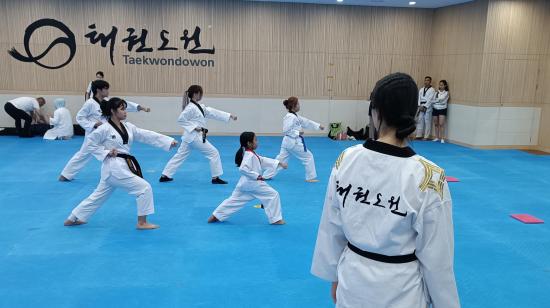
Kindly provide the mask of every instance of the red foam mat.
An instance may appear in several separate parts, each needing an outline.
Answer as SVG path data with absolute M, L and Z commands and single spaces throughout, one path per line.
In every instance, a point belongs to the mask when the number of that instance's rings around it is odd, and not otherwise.
M 531 215 L 527 214 L 512 214 L 511 217 L 520 221 L 526 224 L 540 224 L 544 223 L 544 221 Z

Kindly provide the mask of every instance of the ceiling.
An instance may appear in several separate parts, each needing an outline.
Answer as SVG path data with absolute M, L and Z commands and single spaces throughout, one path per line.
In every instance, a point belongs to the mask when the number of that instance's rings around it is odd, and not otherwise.
M 269 2 L 277 2 L 300 3 L 328 4 L 333 5 L 347 5 L 370 6 L 402 7 L 429 8 L 437 8 L 464 3 L 471 2 L 474 0 L 412 0 L 416 1 L 416 5 L 412 6 L 408 4 L 410 0 L 345 0 L 339 3 L 335 0 L 300 0 L 302 1 L 294 0 L 248 0 L 246 1 Z

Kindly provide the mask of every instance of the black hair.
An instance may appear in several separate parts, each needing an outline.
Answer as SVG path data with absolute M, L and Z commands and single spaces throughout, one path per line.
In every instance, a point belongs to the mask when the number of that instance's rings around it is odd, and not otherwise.
M 448 82 L 445 80 L 440 80 L 440 83 L 443 83 L 445 88 L 445 91 L 449 91 L 449 89 Z
M 384 121 L 386 125 L 397 129 L 396 134 L 397 138 L 403 140 L 413 132 L 416 128 L 415 114 L 417 110 L 418 98 L 417 86 L 412 77 L 404 73 L 394 73 L 384 77 L 377 82 L 371 96 L 371 100 L 372 108 L 377 111 L 380 122 Z
M 198 93 L 202 95 L 203 95 L 203 88 L 199 85 L 192 85 L 187 89 L 189 90 L 185 91 L 183 98 L 182 109 L 183 109 L 188 105 L 190 100 L 192 99 L 194 94 Z
M 239 168 L 241 164 L 244 156 L 244 151 L 249 148 L 248 147 L 248 143 L 253 143 L 254 138 L 256 133 L 252 132 L 243 132 L 240 136 L 240 147 L 235 156 L 235 163 Z
M 96 76 L 99 75 L 103 78 L 104 77 L 104 73 L 102 71 L 98 71 L 97 73 L 96 71 Z
M 100 79 L 93 81 L 92 84 L 91 89 L 94 96 L 96 95 L 98 89 L 99 90 L 104 89 L 108 89 L 110 86 L 108 82 L 103 80 L 98 80 Z
M 113 97 L 107 101 L 103 101 L 100 105 L 102 111 L 102 115 L 106 117 L 110 117 L 113 113 L 112 114 L 112 110 L 117 110 L 121 106 L 123 105 L 126 109 L 127 105 L 126 101 L 122 99 L 117 97 Z
M 283 101 L 283 104 L 288 111 L 291 112 L 297 104 L 298 102 L 298 98 L 293 96 Z
M 432 81 L 432 77 L 431 76 L 427 76 L 423 79 L 430 79 L 428 80 Z

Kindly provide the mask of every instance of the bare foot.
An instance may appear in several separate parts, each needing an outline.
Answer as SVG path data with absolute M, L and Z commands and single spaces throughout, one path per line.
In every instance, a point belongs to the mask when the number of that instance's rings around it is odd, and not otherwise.
M 315 183 L 320 181 L 317 179 L 309 179 L 311 180 L 306 180 L 306 182 L 311 183 Z
M 71 181 L 62 175 L 60 175 L 58 179 L 59 181 L 66 182 Z
M 211 223 L 219 222 L 219 218 L 218 220 L 214 215 L 211 215 L 208 219 L 209 220 L 206 222 Z
M 86 224 L 86 222 L 78 220 L 73 220 L 67 219 L 66 221 L 65 219 L 64 226 L 74 226 Z
M 271 224 L 273 225 L 283 225 L 287 223 L 282 219 L 275 222 Z
M 159 227 L 159 225 L 157 225 L 145 222 L 146 223 L 138 223 L 136 227 L 139 230 L 147 230 L 158 229 Z

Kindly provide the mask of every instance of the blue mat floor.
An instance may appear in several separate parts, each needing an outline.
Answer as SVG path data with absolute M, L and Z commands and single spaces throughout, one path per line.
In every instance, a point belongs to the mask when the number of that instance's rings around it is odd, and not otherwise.
M 359 142 L 333 141 L 326 138 L 308 138 L 308 145 L 314 154 L 320 183 L 304 183 L 304 167 L 295 159 L 290 160 L 290 167 L 270 183 L 281 195 L 285 226 L 270 226 L 262 210 L 256 209 L 254 201 L 226 222 L 212 225 L 206 224 L 206 219 L 220 202 L 230 195 L 239 177 L 233 158 L 238 146 L 238 137 L 210 137 L 211 142 L 221 151 L 227 185 L 211 185 L 207 160 L 194 152 L 179 170 L 173 183 L 159 183 L 158 178 L 165 164 L 174 152 L 167 152 L 141 144 L 134 144 L 133 153 L 141 163 L 145 179 L 152 184 L 155 197 L 156 213 L 149 220 L 162 226 L 159 230 L 143 232 L 135 231 L 136 215 L 135 199 L 118 190 L 86 225 L 72 228 L 63 227 L 63 222 L 73 207 L 93 191 L 99 179 L 100 163 L 93 159 L 72 183 L 57 182 L 57 177 L 67 161 L 81 147 L 82 137 L 65 142 L 3 137 L 0 141 L 0 204 L 3 219 L 0 225 L 0 307 L 333 307 L 329 294 L 330 284 L 311 276 L 309 270 L 328 177 L 333 164 L 341 150 Z M 417 141 L 413 146 L 415 150 L 445 168 L 447 175 L 459 178 L 461 183 L 450 183 L 454 204 L 455 242 L 455 269 L 462 307 L 550 307 L 550 157 L 537 156 L 514 150 L 476 150 L 453 145 Z M 259 154 L 270 157 L 277 156 L 281 137 L 260 137 Z M 527 213 L 545 220 L 545 224 L 525 225 L 509 217 L 512 213 Z

